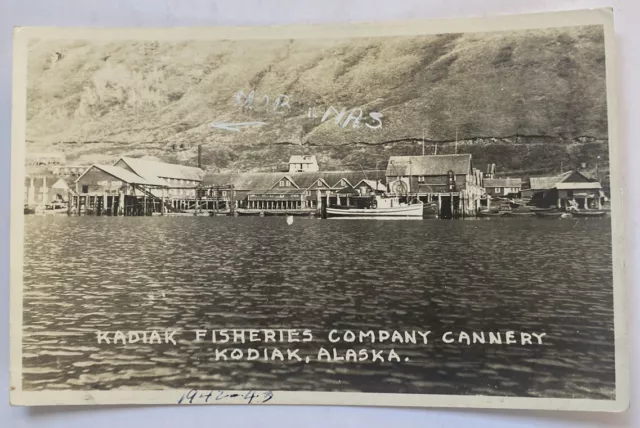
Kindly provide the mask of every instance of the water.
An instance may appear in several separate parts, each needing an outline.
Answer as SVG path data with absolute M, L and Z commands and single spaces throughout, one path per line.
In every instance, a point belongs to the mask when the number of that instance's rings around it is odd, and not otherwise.
M 167 217 L 27 217 L 24 280 L 24 389 L 161 389 L 170 388 L 346 391 L 584 398 L 614 398 L 614 350 L 610 219 L 552 220 L 529 218 L 459 221 L 366 221 L 297 219 L 289 226 L 285 218 Z M 330 329 L 375 330 L 433 330 L 429 345 L 375 344 L 374 349 L 393 349 L 406 361 L 345 363 L 312 362 L 214 361 L 214 349 L 225 345 L 192 341 L 191 333 L 177 344 L 97 344 L 95 330 L 215 329 L 232 328 L 311 328 L 314 342 L 268 346 L 300 347 L 300 354 L 315 356 L 319 347 L 329 347 L 325 336 Z M 444 331 L 502 331 L 546 332 L 542 346 L 463 344 L 445 344 L 439 338 Z M 339 348 L 363 348 L 342 343 Z

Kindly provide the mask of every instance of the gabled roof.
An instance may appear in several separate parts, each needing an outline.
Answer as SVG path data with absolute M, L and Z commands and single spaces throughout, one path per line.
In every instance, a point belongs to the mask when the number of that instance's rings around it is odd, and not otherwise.
M 288 181 L 292 183 L 296 188 L 300 188 L 301 186 L 298 185 L 292 178 L 287 175 L 282 176 L 282 177 L 275 181 L 271 187 L 272 188 L 276 188 L 274 187 L 278 186 L 279 182 L 286 179 Z
M 131 184 L 135 184 L 150 185 L 145 179 L 132 172 L 125 169 L 124 168 L 111 165 L 101 165 L 95 164 L 90 167 L 81 175 L 75 180 L 77 182 L 83 178 L 91 169 L 95 168 L 99 169 L 108 174 L 124 182 Z
M 378 183 L 374 180 L 363 179 L 354 186 L 352 187 L 356 188 L 360 187 L 361 184 L 365 184 L 372 189 L 379 191 L 386 192 L 387 190 L 386 186 L 378 181 Z
M 386 171 L 386 176 L 407 176 L 410 174 L 413 176 L 434 176 L 447 175 L 449 171 L 453 171 L 457 175 L 467 175 L 471 170 L 471 154 L 448 154 L 446 155 L 408 156 L 392 156 L 389 160 Z
M 484 187 L 521 187 L 522 183 L 521 179 L 517 178 L 496 178 L 492 179 L 484 179 Z
M 354 183 L 359 181 L 365 177 L 372 178 L 384 178 L 384 171 L 368 170 L 363 171 L 330 171 L 308 172 L 292 172 L 288 173 L 278 172 L 255 172 L 223 174 L 207 174 L 203 179 L 202 185 L 207 186 L 223 186 L 232 185 L 237 191 L 249 190 L 270 189 L 280 179 L 284 176 L 290 177 L 300 188 L 306 189 L 311 187 L 318 179 L 322 179 L 332 187 L 344 178 L 350 183 Z
M 570 182 L 566 183 L 556 183 L 554 187 L 559 190 L 582 190 L 582 189 L 586 190 L 601 189 L 602 187 L 599 182 L 587 182 L 577 183 Z
M 349 187 L 354 187 L 352 183 L 346 178 L 342 177 L 344 178 L 341 178 L 337 181 L 334 183 L 332 187 L 336 188 Z M 342 186 L 339 184 L 343 181 L 347 182 L 346 183 L 346 186 Z
M 168 163 L 138 158 L 122 157 L 118 161 L 122 160 L 137 174 L 144 178 L 149 182 L 157 182 L 156 178 L 166 178 L 186 180 L 201 181 L 206 173 L 200 168 Z
M 290 158 L 289 163 L 302 164 L 317 164 L 316 156 L 314 155 L 292 155 Z
M 556 183 L 561 182 L 570 176 L 572 172 L 569 171 L 562 174 L 554 176 L 530 177 L 530 188 L 534 190 L 550 189 L 554 187 Z

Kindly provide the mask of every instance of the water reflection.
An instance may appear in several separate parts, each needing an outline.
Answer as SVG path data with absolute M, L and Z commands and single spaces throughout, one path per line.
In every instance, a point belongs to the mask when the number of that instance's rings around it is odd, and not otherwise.
M 163 218 L 27 217 L 24 281 L 24 389 L 209 388 L 386 392 L 589 398 L 614 398 L 614 364 L 610 222 L 606 219 L 546 221 L 534 218 L 475 221 L 417 221 L 413 222 L 297 220 L 289 225 L 284 218 L 168 217 Z M 96 342 L 95 330 L 178 329 L 182 330 L 235 328 L 312 328 L 315 341 L 298 346 L 302 355 L 314 355 L 320 346 L 329 346 L 325 338 L 329 329 L 376 330 L 433 330 L 435 337 L 445 331 L 534 331 L 548 334 L 545 346 L 448 345 L 436 340 L 428 346 L 393 345 L 396 352 L 409 361 L 381 363 L 225 362 L 214 361 L 214 343 L 183 340 L 177 345 L 104 345 Z

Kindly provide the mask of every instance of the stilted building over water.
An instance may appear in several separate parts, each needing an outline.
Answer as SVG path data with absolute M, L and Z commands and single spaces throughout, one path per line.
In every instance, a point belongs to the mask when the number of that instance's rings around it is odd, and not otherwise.
M 582 172 L 578 171 L 569 171 L 556 176 L 530 177 L 526 186 L 521 192 L 523 198 L 530 199 L 533 205 L 543 208 L 553 207 L 562 208 L 567 208 L 571 202 L 575 202 L 578 209 L 601 209 L 605 199 L 605 195 L 602 188 L 601 183 Z
M 384 177 L 384 171 L 367 170 L 363 171 L 328 171 L 306 172 L 263 172 L 228 174 L 207 174 L 203 180 L 202 187 L 221 186 L 228 186 L 233 188 L 234 206 L 239 209 L 260 212 L 271 211 L 275 212 L 282 211 L 320 211 L 323 204 L 346 204 L 349 196 L 357 192 L 356 186 L 364 177 Z M 231 203 L 231 195 L 226 199 Z
M 443 155 L 409 156 L 392 156 L 388 163 L 386 171 L 386 180 L 391 191 L 397 194 L 405 194 L 414 196 L 435 209 L 439 218 L 455 218 L 471 216 L 475 216 L 480 206 L 480 200 L 484 193 L 483 182 L 483 172 L 473 167 L 471 154 L 445 154 Z
M 199 191 L 205 172 L 200 168 L 179 165 L 138 158 L 122 157 L 112 165 L 92 165 L 75 181 L 75 194 L 70 200 L 69 213 L 104 215 L 150 215 L 155 213 L 178 212 L 211 208 L 216 204 L 206 196 L 206 192 Z

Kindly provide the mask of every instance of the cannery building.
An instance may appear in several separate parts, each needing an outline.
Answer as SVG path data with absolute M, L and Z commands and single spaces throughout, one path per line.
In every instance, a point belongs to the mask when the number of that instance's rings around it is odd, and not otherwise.
M 437 210 L 437 215 L 441 218 L 453 218 L 469 216 L 475 216 L 480 206 L 480 198 L 484 195 L 483 182 L 483 173 L 473 166 L 471 154 L 446 154 L 444 155 L 410 156 L 392 156 L 389 160 L 385 175 L 390 191 L 397 194 L 413 195 Z

